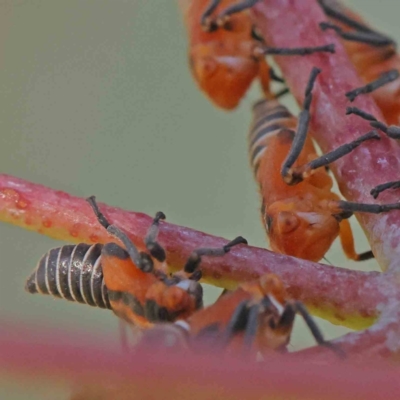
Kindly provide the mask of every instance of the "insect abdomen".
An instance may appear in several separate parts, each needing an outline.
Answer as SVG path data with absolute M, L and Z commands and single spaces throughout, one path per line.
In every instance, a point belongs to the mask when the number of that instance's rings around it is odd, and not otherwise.
M 60 298 L 102 308 L 111 309 L 107 289 L 104 283 L 101 261 L 101 252 L 103 245 L 101 244 L 90 245 L 82 243 L 77 245 L 68 245 L 53 249 L 46 253 L 40 260 L 32 275 L 28 279 L 25 288 L 30 293 L 48 294 Z
M 255 174 L 258 168 L 260 160 L 268 145 L 268 140 L 273 136 L 278 134 L 280 130 L 289 127 L 290 123 L 293 118 L 292 114 L 285 107 L 281 105 L 275 100 L 263 99 L 254 104 L 253 109 L 253 121 L 248 136 L 249 155 L 251 165 Z

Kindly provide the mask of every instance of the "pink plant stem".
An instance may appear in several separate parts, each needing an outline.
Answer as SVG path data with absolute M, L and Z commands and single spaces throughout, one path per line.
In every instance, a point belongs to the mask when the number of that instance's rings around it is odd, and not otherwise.
M 265 0 L 258 3 L 254 8 L 255 21 L 270 45 L 280 47 L 293 47 L 314 46 L 335 43 L 336 54 L 322 53 L 304 57 L 275 57 L 292 92 L 297 99 L 302 101 L 306 84 L 312 67 L 316 66 L 322 70 L 314 90 L 311 125 L 314 137 L 325 153 L 343 144 L 355 139 L 371 129 L 367 122 L 356 116 L 345 116 L 346 106 L 357 106 L 383 120 L 382 114 L 370 96 L 364 95 L 358 97 L 354 103 L 350 103 L 345 96 L 346 92 L 363 84 L 351 64 L 343 47 L 333 32 L 321 32 L 318 23 L 327 20 L 316 0 Z M 397 142 L 382 134 L 381 140 L 365 143 L 349 155 L 334 163 L 333 171 L 343 194 L 350 201 L 369 203 L 375 202 L 368 191 L 376 185 L 389 181 L 400 179 L 400 148 Z M 400 211 L 393 211 L 385 214 L 377 215 L 356 213 L 358 218 L 368 238 L 376 258 L 382 269 L 400 270 Z M 399 192 L 391 193 L 389 191 L 380 197 L 384 203 L 397 203 L 399 199 Z
M 390 307 L 386 307 L 381 316 L 380 321 L 370 328 L 360 332 L 348 334 L 334 341 L 343 350 L 345 354 L 350 355 L 353 361 L 357 359 L 361 361 L 367 358 L 391 358 L 398 362 L 399 358 L 400 350 L 399 334 L 400 328 L 400 301 L 398 293 L 392 300 Z M 296 353 L 294 357 L 311 357 L 315 361 L 319 360 L 324 361 L 332 357 L 331 352 L 329 349 L 320 346 L 307 349 Z
M 368 327 L 379 314 L 378 306 L 387 302 L 392 289 L 392 282 L 384 280 L 380 273 L 366 273 L 327 266 L 274 253 L 263 249 L 246 246 L 238 246 L 223 258 L 205 258 L 202 267 L 205 282 L 209 282 L 223 287 L 232 288 L 241 282 L 257 278 L 263 274 L 271 272 L 280 276 L 286 284 L 291 295 L 303 301 L 313 313 L 337 323 L 357 329 Z M 86 201 L 62 192 L 6 175 L 0 175 L 0 220 L 56 238 L 72 242 L 103 243 L 113 240 L 99 224 Z M 176 269 L 182 268 L 192 250 L 199 247 L 219 247 L 225 244 L 226 240 L 190 229 L 162 222 L 159 237 L 160 243 L 167 249 L 168 263 Z M 104 205 L 100 203 L 100 207 L 111 222 L 124 229 L 137 246 L 143 248 L 143 238 L 151 222 L 151 217 L 140 213 L 130 212 Z
M 255 22 L 270 45 L 280 47 L 299 47 L 320 45 L 335 43 L 336 54 L 317 54 L 305 57 L 275 57 L 295 97 L 299 100 L 303 99 L 304 91 L 311 70 L 315 65 L 322 70 L 313 93 L 312 119 L 311 124 L 314 136 L 324 152 L 330 151 L 370 130 L 368 123 L 355 116 L 345 117 L 345 108 L 350 105 L 345 96 L 345 92 L 362 85 L 340 42 L 332 32 L 321 32 L 318 23 L 327 19 L 315 0 L 265 0 L 255 5 L 253 14 Z M 379 215 L 356 214 L 366 233 L 375 255 L 383 270 L 388 272 L 381 277 L 382 288 L 391 301 L 380 305 L 382 315 L 377 324 L 361 333 L 355 333 L 347 335 L 337 341 L 346 352 L 360 356 L 371 355 L 383 356 L 400 352 L 400 278 L 400 211 L 394 211 Z M 381 183 L 400 178 L 400 148 L 397 142 L 382 135 L 381 140 L 364 144 L 349 155 L 335 162 L 333 171 L 344 196 L 351 201 L 369 203 L 373 202 L 369 192 L 371 188 Z M 383 121 L 381 113 L 370 96 L 362 95 L 353 104 Z M 399 201 L 397 196 L 388 192 L 381 199 L 394 204 Z M 310 351 L 325 357 L 328 353 L 326 349 L 314 349 Z M 387 286 L 390 282 L 394 283 L 390 290 Z
M 117 399 L 178 399 L 189 398 L 193 400 L 208 399 L 256 399 L 359 400 L 398 399 L 400 389 L 399 368 L 380 362 L 357 364 L 345 363 L 333 358 L 329 364 L 314 363 L 304 357 L 294 360 L 289 357 L 273 355 L 262 363 L 255 363 L 225 355 L 221 360 L 221 355 L 189 354 L 170 349 L 145 348 L 141 351 L 123 354 L 110 348 L 105 344 L 83 342 L 57 331 L 38 332 L 30 337 L 31 341 L 27 342 L 26 332 L 31 332 L 28 326 L 15 326 L 3 324 L 0 333 L 0 371 L 5 370 L 8 376 L 16 376 L 21 383 L 26 379 L 36 379 L 43 383 L 43 377 L 49 385 L 60 380 L 69 382 L 78 380 L 84 391 L 93 390 L 100 395 L 87 398 Z

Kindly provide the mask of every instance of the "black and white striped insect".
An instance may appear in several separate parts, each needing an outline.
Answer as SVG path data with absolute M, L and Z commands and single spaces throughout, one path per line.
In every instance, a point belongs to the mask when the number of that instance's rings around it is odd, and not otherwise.
M 200 264 L 203 256 L 219 257 L 228 253 L 233 246 L 248 243 L 241 236 L 219 248 L 200 248 L 193 251 L 187 261 L 183 270 L 172 274 L 167 273 L 166 255 L 164 250 L 157 240 L 160 220 L 166 219 L 162 212 L 157 213 L 144 239 L 147 252 L 140 252 L 126 234 L 116 226 L 109 223 L 107 219 L 100 211 L 94 197 L 87 199 L 100 224 L 124 246 L 111 242 L 104 245 L 100 244 L 91 245 L 83 244 L 65 246 L 51 250 L 42 257 L 26 284 L 27 292 L 47 294 L 60 298 L 112 310 L 118 316 L 132 324 L 143 327 L 149 327 L 156 322 L 174 321 L 178 318 L 185 319 L 203 306 L 203 291 L 199 281 L 201 277 Z
M 107 288 L 104 283 L 103 272 L 101 262 L 101 252 L 104 245 L 100 244 L 89 245 L 83 243 L 76 245 L 67 245 L 57 248 L 52 249 L 43 256 L 38 263 L 34 271 L 28 279 L 25 287 L 28 292 L 49 295 L 67 300 L 90 305 L 96 307 L 107 309 L 111 309 Z

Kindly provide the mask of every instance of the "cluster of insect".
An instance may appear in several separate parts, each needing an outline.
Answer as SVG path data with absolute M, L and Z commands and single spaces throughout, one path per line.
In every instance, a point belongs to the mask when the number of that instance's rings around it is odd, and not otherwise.
M 252 23 L 249 11 L 259 0 L 236 2 L 229 0 L 199 0 L 188 2 L 185 17 L 189 32 L 191 70 L 198 85 L 217 106 L 226 109 L 235 109 L 254 79 L 259 79 L 265 97 L 253 107 L 253 120 L 248 136 L 250 162 L 261 193 L 261 215 L 272 249 L 277 252 L 313 261 L 322 259 L 338 235 L 347 258 L 359 261 L 374 257 L 372 251 L 357 254 L 348 218 L 355 212 L 380 213 L 400 208 L 400 204 L 362 204 L 343 201 L 332 190 L 332 180 L 326 167 L 339 158 L 347 155 L 367 141 L 380 139 L 380 131 L 392 138 L 400 139 L 400 127 L 385 124 L 358 108 L 350 107 L 346 111 L 369 121 L 373 130 L 319 158 L 309 133 L 310 110 L 314 86 L 318 84 L 319 69 L 313 67 L 309 77 L 300 114 L 296 118 L 278 100 L 289 91 L 285 87 L 275 94 L 271 90 L 271 81 L 286 84 L 268 65 L 265 54 L 306 56 L 318 52 L 334 58 L 335 45 L 298 48 L 274 48 L 267 45 Z M 296 313 L 303 317 L 317 343 L 329 347 L 340 355 L 341 349 L 326 341 L 302 303 L 288 297 L 283 284 L 277 276 L 269 274 L 251 282 L 242 283 L 235 291 L 225 293 L 213 304 L 203 309 L 203 299 L 201 263 L 203 257 L 222 257 L 233 248 L 248 244 L 244 238 L 238 237 L 220 248 L 199 248 L 192 252 L 181 272 L 169 273 L 165 250 L 156 240 L 166 215 L 157 213 L 144 239 L 147 252 L 140 252 L 125 233 L 106 218 L 92 196 L 88 201 L 99 223 L 99 229 L 106 229 L 116 242 L 91 245 L 86 244 L 68 245 L 51 250 L 43 256 L 26 284 L 27 292 L 45 294 L 110 310 L 123 320 L 148 332 L 163 332 L 177 339 L 172 342 L 192 352 L 204 344 L 220 351 L 237 352 L 263 356 L 272 351 L 286 352 Z M 326 21 L 321 21 L 321 31 L 334 30 L 340 37 L 365 85 L 345 94 L 350 102 L 360 95 L 371 92 L 390 124 L 399 123 L 400 105 L 398 98 L 400 87 L 398 67 L 399 61 L 394 42 L 386 36 L 369 28 L 359 16 L 336 2 L 317 0 L 326 15 Z M 372 189 L 371 194 L 376 198 L 383 190 L 400 187 L 400 181 L 386 183 Z

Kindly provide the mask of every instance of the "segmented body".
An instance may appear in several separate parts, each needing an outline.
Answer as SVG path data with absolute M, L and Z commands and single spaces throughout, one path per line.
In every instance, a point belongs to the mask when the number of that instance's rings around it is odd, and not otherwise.
M 338 197 L 332 190 L 332 180 L 325 169 L 319 168 L 313 174 L 294 186 L 290 186 L 285 183 L 280 173 L 283 163 L 289 152 L 293 141 L 297 120 L 289 111 L 276 100 L 261 100 L 253 107 L 253 121 L 248 135 L 249 155 L 255 178 L 258 184 L 262 201 L 261 211 L 263 223 L 266 229 L 272 249 L 278 252 L 310 260 L 317 261 L 323 257 L 339 233 L 343 248 L 348 258 L 359 259 L 354 249 L 354 242 L 348 220 L 340 220 L 334 216 L 335 212 L 332 206 L 337 203 Z M 311 138 L 307 136 L 305 145 L 294 166 L 302 165 L 316 158 L 317 154 Z
M 41 258 L 32 274 L 29 278 L 26 284 L 26 290 L 30 293 L 37 293 L 50 295 L 67 300 L 107 309 L 111 309 L 111 307 L 108 290 L 104 282 L 103 272 L 101 262 L 101 251 L 104 246 L 100 244 L 90 245 L 81 243 L 77 245 L 68 245 L 52 249 Z
M 141 271 L 133 264 L 125 250 L 114 243 L 89 245 L 81 243 L 77 245 L 68 245 L 51 250 L 42 257 L 34 271 L 28 279 L 26 285 L 26 290 L 30 293 L 48 294 L 60 298 L 102 308 L 111 309 L 120 317 L 133 324 L 144 327 L 152 326 L 153 322 L 172 321 L 178 318 L 185 318 L 196 310 L 202 307 L 202 289 L 199 283 L 177 277 L 167 278 L 164 274 L 156 270 L 150 273 Z

